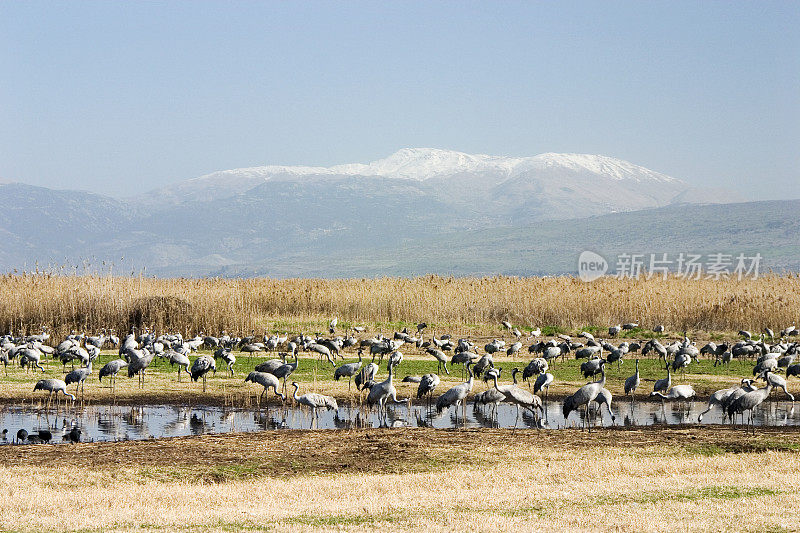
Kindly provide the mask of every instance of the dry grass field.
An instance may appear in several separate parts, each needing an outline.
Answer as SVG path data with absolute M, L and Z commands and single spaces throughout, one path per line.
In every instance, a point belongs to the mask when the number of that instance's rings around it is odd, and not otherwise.
M 121 333 L 134 326 L 193 335 L 199 331 L 214 334 L 224 330 L 242 335 L 254 331 L 325 332 L 329 318 L 338 317 L 343 328 L 358 323 L 386 330 L 427 321 L 436 332 L 490 334 L 497 332 L 499 320 L 508 320 L 523 329 L 549 327 L 565 331 L 594 326 L 601 327 L 634 320 L 646 328 L 662 323 L 672 331 L 736 332 L 742 327 L 759 332 L 765 325 L 777 330 L 800 321 L 800 275 L 769 275 L 753 280 L 689 280 L 677 277 L 628 280 L 604 278 L 588 284 L 571 277 L 541 278 L 494 277 L 488 278 L 439 277 L 324 280 L 320 279 L 170 279 L 25 274 L 0 277 L 0 331 L 12 331 L 16 334 L 37 333 L 45 325 L 59 339 L 72 330 L 98 333 L 101 328 L 112 328 Z
M 754 436 L 726 426 L 661 426 L 580 431 L 383 429 L 267 432 L 74 445 L 0 446 L 0 531 L 282 531 L 467 530 L 534 531 L 800 531 L 800 431 L 794 428 L 759 428 Z M 774 276 L 742 281 L 690 281 L 677 278 L 634 281 L 605 279 L 589 284 L 570 278 L 439 278 L 355 280 L 205 280 L 11 275 L 0 279 L 0 330 L 34 334 L 46 325 L 56 340 L 72 330 L 94 333 L 105 327 L 122 332 L 133 326 L 184 333 L 325 332 L 329 319 L 337 315 L 342 330 L 356 324 L 368 327 L 364 336 L 429 322 L 429 333 L 467 335 L 480 344 L 494 337 L 512 339 L 498 324 L 505 319 L 526 330 L 540 326 L 547 333 L 603 330 L 610 324 L 637 320 L 644 328 L 624 333 L 634 339 L 649 336 L 653 324 L 665 323 L 669 340 L 687 329 L 693 339 L 732 338 L 739 329 L 782 328 L 800 321 L 800 276 Z M 99 367 L 117 354 L 107 349 L 95 363 L 95 373 L 87 383 L 85 403 L 155 404 L 168 403 L 252 406 L 261 388 L 242 382 L 248 370 L 274 354 L 251 356 L 237 352 L 236 376 L 210 375 L 205 393 L 199 383 L 177 382 L 176 370 L 159 360 L 140 391 L 135 378 L 120 377 L 115 395 L 96 378 Z M 46 357 L 45 372 L 28 373 L 14 364 L 0 378 L 0 404 L 41 407 L 46 395 L 31 391 L 37 378 L 64 376 L 61 363 Z M 754 361 L 734 360 L 730 367 L 716 367 L 704 356 L 675 382 L 692 384 L 702 398 L 749 375 Z M 317 391 L 357 403 L 346 381 L 333 381 L 331 365 L 303 352 L 294 379 L 303 383 L 303 392 Z M 556 378 L 550 399 L 569 394 L 585 382 L 574 359 L 551 365 Z M 398 376 L 436 371 L 434 359 L 409 345 Z M 633 371 L 632 353 L 621 367 L 609 366 L 607 387 L 622 401 L 622 383 Z M 641 359 L 642 397 L 665 372 L 656 358 Z M 524 366 L 530 358 L 525 350 L 513 358 L 498 354 L 494 362 L 502 367 Z M 443 379 L 440 392 L 462 380 L 460 365 Z M 401 398 L 417 386 L 397 383 Z
M 797 531 L 800 527 L 799 432 L 769 428 L 749 437 L 739 430 L 716 427 L 689 429 L 618 429 L 584 433 L 579 431 L 427 430 L 280 431 L 255 434 L 236 434 L 118 443 L 90 443 L 71 446 L 0 446 L 0 527 L 6 531 L 287 531 L 372 531 L 377 530 L 498 531 Z

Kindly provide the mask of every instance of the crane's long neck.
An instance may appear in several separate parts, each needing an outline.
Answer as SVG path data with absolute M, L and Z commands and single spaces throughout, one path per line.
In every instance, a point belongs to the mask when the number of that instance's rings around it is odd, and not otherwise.
M 512 371 L 512 376 L 513 382 L 516 386 L 518 384 L 516 375 L 519 372 L 517 368 L 514 368 Z
M 497 375 L 493 375 L 492 377 L 494 382 L 494 386 L 499 392 L 498 380 Z
M 295 400 L 299 400 L 298 393 L 299 386 L 295 383 L 292 384 L 294 388 L 293 397 Z

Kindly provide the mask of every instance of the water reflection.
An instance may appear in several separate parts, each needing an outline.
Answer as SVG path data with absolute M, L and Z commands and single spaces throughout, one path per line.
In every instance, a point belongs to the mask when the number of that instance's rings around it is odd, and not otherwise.
M 6 442 L 11 442 L 18 429 L 23 428 L 32 434 L 42 430 L 52 431 L 54 443 L 64 439 L 72 427 L 81 427 L 83 440 L 106 441 L 133 440 L 242 431 L 246 432 L 287 429 L 343 429 L 367 427 L 416 427 L 451 428 L 457 427 L 534 428 L 538 427 L 553 428 L 612 425 L 611 417 L 605 405 L 599 412 L 595 407 L 589 410 L 588 419 L 585 409 L 572 413 L 565 423 L 561 402 L 545 402 L 545 412 L 540 423 L 533 413 L 522 409 L 518 418 L 516 406 L 505 404 L 477 405 L 473 403 L 438 414 L 426 405 L 408 407 L 403 404 L 389 405 L 384 413 L 358 405 L 342 404 L 337 411 L 319 411 L 315 418 L 309 410 L 287 405 L 272 405 L 255 410 L 197 406 L 125 406 L 101 405 L 44 410 L 19 407 L 6 407 L 0 410 L 0 428 L 8 429 Z M 616 423 L 628 426 L 653 425 L 696 424 L 698 415 L 706 408 L 705 402 L 622 402 L 614 403 Z M 755 413 L 755 425 L 800 425 L 800 410 L 795 411 L 790 402 L 770 401 L 764 403 Z M 722 412 L 716 407 L 704 416 L 703 424 L 723 423 Z

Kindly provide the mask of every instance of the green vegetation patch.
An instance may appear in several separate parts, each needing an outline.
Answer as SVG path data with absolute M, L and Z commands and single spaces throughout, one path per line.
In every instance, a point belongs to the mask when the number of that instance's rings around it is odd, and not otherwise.
M 597 499 L 595 504 L 604 505 L 617 505 L 625 503 L 633 503 L 646 504 L 670 501 L 700 501 L 709 499 L 728 500 L 778 495 L 781 491 L 759 487 L 715 486 L 709 486 L 677 492 L 667 491 L 648 492 L 638 495 L 610 496 Z
M 341 514 L 322 516 L 318 516 L 306 514 L 285 519 L 281 523 L 288 524 L 303 525 L 315 527 L 331 527 L 373 525 L 391 523 L 396 523 L 409 517 L 408 511 L 395 510 L 376 514 L 363 514 L 357 515 L 345 514 Z

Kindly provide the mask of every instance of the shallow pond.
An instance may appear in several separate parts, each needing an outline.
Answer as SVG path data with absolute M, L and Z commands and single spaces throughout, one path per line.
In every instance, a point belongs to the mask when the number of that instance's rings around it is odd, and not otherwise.
M 83 441 L 103 441 L 134 440 L 218 433 L 290 429 L 342 429 L 360 427 L 425 427 L 443 428 L 466 427 L 537 428 L 536 418 L 529 412 L 522 410 L 518 418 L 516 406 L 501 404 L 497 407 L 477 406 L 470 402 L 465 409 L 449 409 L 438 416 L 425 405 L 392 405 L 383 414 L 359 405 L 341 405 L 337 411 L 319 411 L 315 418 L 309 410 L 290 406 L 270 405 L 255 409 L 227 409 L 219 407 L 201 406 L 184 407 L 167 405 L 132 406 L 98 405 L 42 409 L 7 406 L 0 409 L 0 428 L 8 430 L 2 442 L 10 444 L 20 427 L 32 434 L 44 429 L 51 430 L 54 443 L 62 442 L 72 427 L 80 427 Z M 698 414 L 706 408 L 706 402 L 675 403 L 635 402 L 624 400 L 614 404 L 617 425 L 671 425 L 684 423 L 697 424 Z M 765 402 L 756 412 L 755 424 L 775 426 L 800 425 L 800 409 L 795 410 L 790 402 L 781 400 Z M 554 429 L 581 425 L 583 412 L 571 414 L 566 425 L 561 410 L 562 402 L 546 401 L 546 416 L 541 426 Z M 603 407 L 600 415 L 592 415 L 591 424 L 610 426 L 612 422 L 607 409 Z M 703 424 L 715 424 L 724 422 L 718 406 L 703 417 Z

